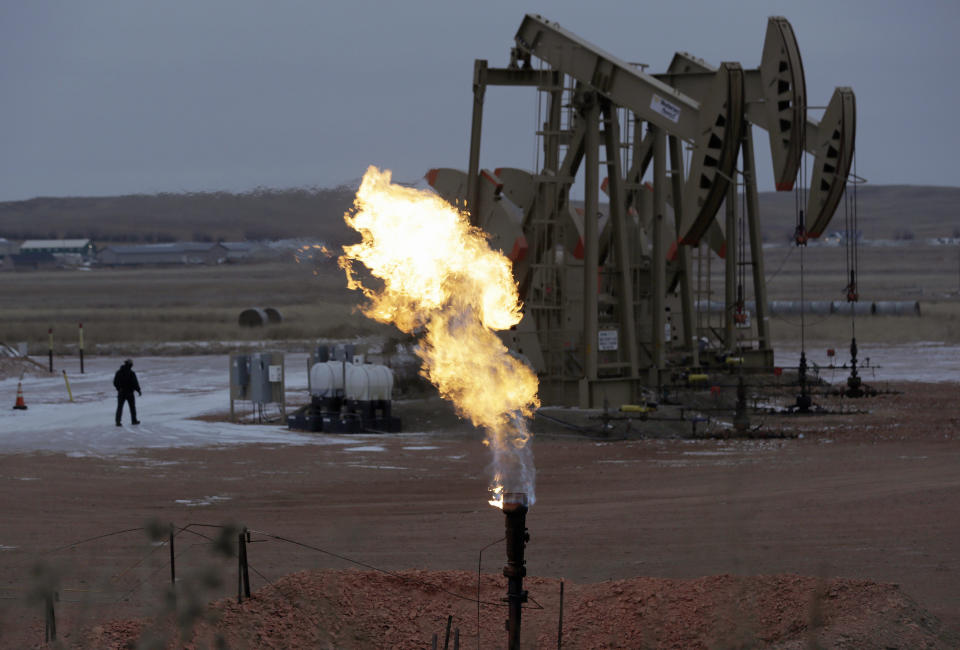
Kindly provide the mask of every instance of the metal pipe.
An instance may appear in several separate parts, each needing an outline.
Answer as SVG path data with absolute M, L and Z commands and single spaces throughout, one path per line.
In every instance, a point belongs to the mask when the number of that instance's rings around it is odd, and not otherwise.
M 527 601 L 527 593 L 523 588 L 523 579 L 526 574 L 524 554 L 526 542 L 530 540 L 524 521 L 528 510 L 527 494 L 523 493 L 506 493 L 503 502 L 503 511 L 505 516 L 507 564 L 504 566 L 503 573 L 508 580 L 507 600 L 509 617 L 507 622 L 508 640 L 508 650 L 520 650 L 522 605 Z

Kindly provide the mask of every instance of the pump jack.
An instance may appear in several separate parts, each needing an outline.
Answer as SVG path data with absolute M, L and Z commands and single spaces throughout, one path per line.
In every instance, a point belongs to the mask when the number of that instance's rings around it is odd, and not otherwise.
M 760 68 L 746 71 L 730 61 L 715 68 L 689 55 L 677 54 L 667 73 L 651 76 L 540 16 L 528 15 L 521 22 L 507 68 L 491 68 L 484 59 L 474 62 L 474 99 L 468 172 L 434 168 L 426 180 L 445 198 L 466 208 L 473 224 L 490 233 L 492 245 L 509 255 L 524 304 L 524 320 L 504 337 L 509 348 L 527 358 L 540 376 L 542 402 L 590 407 L 609 401 L 628 403 L 638 398 L 645 386 L 658 386 L 669 363 L 700 367 L 700 333 L 696 328 L 689 248 L 705 241 L 716 254 L 727 257 L 727 284 L 732 283 L 738 253 L 733 233 L 738 159 L 742 148 L 759 344 L 750 357 L 755 367 L 772 368 L 773 358 L 767 326 L 751 123 L 769 131 L 778 190 L 792 189 L 804 148 L 817 156 L 813 182 L 821 189 L 810 192 L 809 235 L 819 236 L 834 212 L 846 181 L 853 136 L 853 93 L 839 88 L 820 124 L 807 119 L 802 65 L 792 30 L 785 19 L 771 17 Z M 485 90 L 490 86 L 534 87 L 549 99 L 542 129 L 543 165 L 536 173 L 512 168 L 482 170 L 479 163 Z M 682 313 L 682 340 L 676 345 L 664 335 L 665 310 Z M 584 206 L 578 211 L 568 195 L 582 164 L 584 168 Z M 599 192 L 609 195 L 608 215 L 600 215 Z M 730 353 L 737 348 L 729 326 L 723 345 Z M 715 218 L 725 200 L 728 206 L 725 225 Z M 738 297 L 727 289 L 728 313 L 734 300 L 743 300 L 742 287 Z M 687 166 L 682 158 L 684 143 L 692 156 Z M 601 185 L 598 171 L 605 164 L 607 177 Z M 642 182 L 651 170 L 652 184 Z

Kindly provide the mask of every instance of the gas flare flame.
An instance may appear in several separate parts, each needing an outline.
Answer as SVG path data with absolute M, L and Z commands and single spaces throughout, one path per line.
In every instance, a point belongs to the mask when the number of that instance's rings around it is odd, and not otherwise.
M 344 247 L 338 262 L 346 273 L 349 288 L 361 290 L 369 302 L 361 308 L 366 317 L 392 324 L 405 333 L 423 331 L 417 354 L 422 361 L 421 374 L 435 385 L 443 398 L 453 401 L 458 413 L 486 431 L 485 443 L 493 453 L 490 505 L 501 507 L 503 492 L 525 492 L 533 504 L 534 470 L 529 442 L 528 418 L 539 405 L 537 375 L 509 352 L 495 332 L 515 326 L 522 319 L 521 306 L 509 259 L 490 248 L 485 233 L 469 224 L 467 216 L 431 192 L 391 184 L 391 171 L 370 167 L 364 175 L 351 213 L 345 214 L 345 222 L 361 234 L 362 242 Z M 376 279 L 377 289 L 363 282 L 367 275 Z

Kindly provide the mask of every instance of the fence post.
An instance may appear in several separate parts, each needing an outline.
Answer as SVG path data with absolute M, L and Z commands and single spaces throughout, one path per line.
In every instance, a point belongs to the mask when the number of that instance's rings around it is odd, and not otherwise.
M 53 329 L 52 327 L 48 329 L 48 348 L 49 368 L 49 372 L 53 374 Z
M 563 620 L 564 594 L 564 582 L 561 578 L 560 585 L 558 629 L 557 646 L 558 650 L 561 650 L 562 646 Z
M 57 592 L 51 590 L 46 592 L 44 597 L 45 621 L 45 642 L 56 641 L 57 637 L 54 603 L 58 596 Z
M 242 602 L 242 597 L 244 596 L 249 599 L 251 597 L 247 553 L 247 540 L 249 532 L 245 526 L 238 536 L 238 602 Z
M 177 565 L 176 556 L 173 551 L 173 546 L 174 530 L 172 522 L 170 525 L 170 583 L 174 589 L 173 595 L 176 596 L 177 578 Z

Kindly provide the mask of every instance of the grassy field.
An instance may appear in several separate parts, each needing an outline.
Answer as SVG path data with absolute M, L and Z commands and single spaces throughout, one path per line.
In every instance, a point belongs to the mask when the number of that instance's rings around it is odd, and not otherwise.
M 32 354 L 47 350 L 47 328 L 54 327 L 56 350 L 76 343 L 78 324 L 82 321 L 87 349 L 123 343 L 147 343 L 165 341 L 242 341 L 343 338 L 388 331 L 355 311 L 356 297 L 346 290 L 342 272 L 333 263 L 314 268 L 290 262 L 202 267 L 147 268 L 130 270 L 96 269 L 89 271 L 49 271 L 0 274 L 0 340 L 6 342 L 29 341 Z M 283 323 L 260 328 L 242 328 L 236 323 L 240 311 L 249 307 L 274 307 L 285 317 Z
M 63 351 L 77 342 L 77 324 L 83 322 L 87 352 L 108 351 L 119 345 L 188 341 L 283 341 L 395 334 L 395 330 L 373 323 L 355 310 L 359 296 L 346 290 L 343 272 L 330 262 L 315 266 L 290 262 L 186 267 L 0 273 L 0 342 L 29 341 L 32 354 L 46 353 L 48 328 L 54 327 L 56 350 Z M 958 248 L 917 243 L 905 246 L 862 249 L 861 300 L 915 300 L 921 302 L 922 317 L 858 317 L 856 334 L 862 342 L 960 341 L 960 301 L 958 297 Z M 843 300 L 846 283 L 843 248 L 811 247 L 804 252 L 805 290 L 808 300 Z M 780 247 L 765 250 L 769 300 L 795 300 L 799 299 L 800 253 L 796 248 Z M 806 320 L 807 339 L 839 343 L 850 339 L 850 319 L 842 315 L 810 316 Z M 274 307 L 284 315 L 284 323 L 261 328 L 241 328 L 236 321 L 241 310 L 250 307 Z M 800 339 L 800 316 L 776 316 L 771 319 L 773 337 L 784 342 Z M 712 261 L 714 297 L 722 299 L 721 263 Z M 746 297 L 752 299 L 752 287 L 747 284 Z
M 863 316 L 856 319 L 857 338 L 863 342 L 960 341 L 960 246 L 913 243 L 896 246 L 861 247 L 858 286 L 861 301 L 918 301 L 921 307 L 921 316 Z M 804 294 L 809 301 L 845 301 L 848 276 L 842 246 L 808 246 L 803 252 Z M 792 246 L 765 248 L 764 255 L 768 300 L 800 300 L 801 250 Z M 850 340 L 851 322 L 847 314 L 809 315 L 805 319 L 807 339 L 830 342 Z M 771 316 L 771 331 L 775 340 L 800 340 L 800 315 Z M 722 270 L 715 259 L 711 266 L 713 295 L 715 300 L 723 299 Z M 754 297 L 748 269 L 746 295 L 748 301 Z

